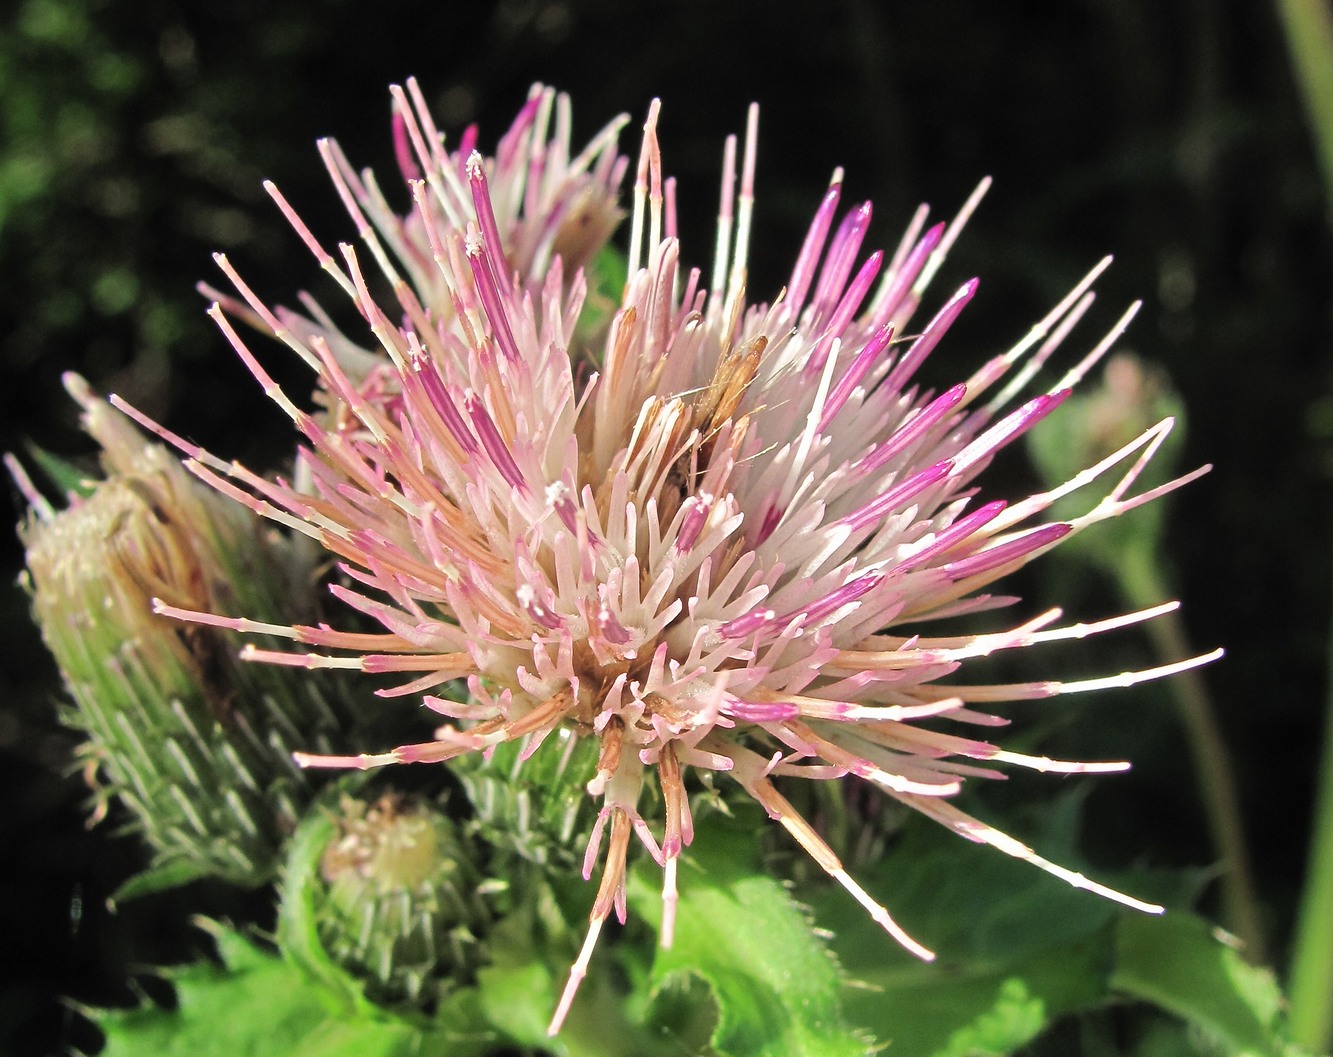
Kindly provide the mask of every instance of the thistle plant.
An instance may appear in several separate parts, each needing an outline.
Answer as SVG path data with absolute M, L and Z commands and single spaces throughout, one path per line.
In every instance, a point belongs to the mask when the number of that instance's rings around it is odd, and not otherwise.
M 225 501 L 191 477 L 165 448 L 150 441 L 75 375 L 65 383 L 83 410 L 83 425 L 101 447 L 105 479 L 89 481 L 63 511 L 51 507 L 12 459 L 9 464 L 29 497 L 30 515 L 22 528 L 34 614 L 74 701 L 64 719 L 87 737 L 78 750 L 99 818 L 118 797 L 153 851 L 155 870 L 133 883 L 134 892 L 210 875 L 250 887 L 271 879 L 314 786 L 291 761 L 291 751 L 314 737 L 332 746 L 350 718 L 324 697 L 324 682 L 237 663 L 233 635 L 215 629 L 186 626 L 154 612 L 152 603 L 246 609 L 277 614 L 309 595 L 312 555 L 302 543 L 273 534 L 252 513 Z
M 626 918 L 627 864 L 634 839 L 661 866 L 662 946 L 673 944 L 680 859 L 693 838 L 692 775 L 710 775 L 747 793 L 901 945 L 924 960 L 933 958 L 845 868 L 833 849 L 780 790 L 788 781 L 860 780 L 963 837 L 1035 865 L 1076 886 L 1145 912 L 1162 908 L 1062 867 L 950 802 L 966 779 L 1001 778 L 1000 764 L 1063 774 L 1124 771 L 1125 761 L 1062 761 L 1001 748 L 983 735 L 1009 722 L 1003 706 L 1164 678 L 1218 656 L 1181 657 L 1155 668 L 1070 680 L 976 683 L 968 674 L 975 658 L 1123 629 L 1173 611 L 1172 601 L 1086 623 L 1064 623 L 1059 609 L 1012 620 L 1000 631 L 958 631 L 958 620 L 1015 604 L 991 585 L 1063 541 L 1158 498 L 1204 471 L 1141 488 L 1139 479 L 1172 430 L 1171 418 L 1154 423 L 1046 491 L 1010 500 L 993 494 L 983 472 L 997 454 L 1053 412 L 1117 339 L 1135 308 L 1050 381 L 1037 381 L 1087 310 L 1103 260 L 1021 339 L 939 393 L 915 378 L 978 288 L 975 279 L 916 314 L 986 185 L 948 222 L 929 225 L 923 206 L 893 252 L 862 253 L 872 207 L 842 209 L 842 172 L 834 172 L 784 289 L 768 301 L 752 299 L 746 269 L 755 203 L 757 109 L 742 142 L 727 140 L 712 274 L 690 267 L 677 235 L 674 183 L 663 172 L 654 102 L 645 124 L 632 189 L 627 280 L 600 346 L 580 345 L 586 264 L 610 233 L 628 161 L 615 152 L 616 121 L 575 154 L 567 101 L 539 87 L 489 158 L 471 130 L 450 150 L 414 82 L 393 91 L 396 138 L 411 205 L 398 213 L 370 172 L 358 174 L 330 140 L 320 150 L 363 244 L 330 253 L 276 188 L 268 190 L 321 266 L 353 304 L 368 335 L 350 336 L 309 296 L 303 313 L 270 309 L 224 257 L 218 260 L 238 296 L 220 295 L 210 313 L 267 394 L 294 422 L 301 442 L 294 476 L 272 480 L 202 449 L 117 403 L 184 453 L 186 467 L 225 496 L 326 549 L 339 565 L 330 593 L 380 630 L 344 630 L 222 606 L 161 601 L 158 611 L 204 629 L 284 637 L 309 650 L 246 646 L 245 658 L 275 667 L 399 674 L 406 682 L 378 694 L 417 696 L 445 721 L 430 738 L 350 752 L 300 751 L 303 767 L 367 768 L 400 763 L 442 763 L 516 743 L 520 760 L 566 749 L 569 738 L 597 746 L 587 792 L 597 811 L 582 863 L 585 879 L 602 867 L 585 938 L 548 1028 L 554 1035 L 565 1020 L 608 917 Z M 284 342 L 316 375 L 314 410 L 303 409 L 271 377 L 230 319 L 237 316 Z M 1056 503 L 1086 496 L 1078 513 L 1053 515 Z M 433 691 L 466 679 L 467 701 Z

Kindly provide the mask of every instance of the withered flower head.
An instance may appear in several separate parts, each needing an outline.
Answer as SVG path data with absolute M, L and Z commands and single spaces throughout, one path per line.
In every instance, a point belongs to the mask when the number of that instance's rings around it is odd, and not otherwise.
M 290 760 L 291 749 L 327 735 L 344 725 L 314 683 L 294 672 L 237 664 L 234 633 L 170 620 L 154 608 L 245 609 L 272 615 L 298 605 L 313 583 L 304 540 L 283 539 L 250 511 L 223 499 L 191 477 L 168 449 L 150 440 L 75 375 L 66 375 L 66 386 L 82 406 L 84 427 L 101 445 L 105 479 L 92 480 L 59 511 L 34 488 L 15 459 L 6 460 L 30 501 L 30 515 L 21 529 L 35 617 L 74 702 L 64 719 L 86 737 L 78 749 L 95 796 L 94 820 L 101 817 L 113 796 L 122 800 L 154 853 L 154 871 L 133 883 L 141 890 L 210 875 L 251 886 L 272 879 L 282 848 L 311 792 L 311 782 Z

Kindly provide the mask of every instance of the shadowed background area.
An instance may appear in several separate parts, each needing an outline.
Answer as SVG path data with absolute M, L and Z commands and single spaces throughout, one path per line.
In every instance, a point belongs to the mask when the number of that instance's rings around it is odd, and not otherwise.
M 766 300 L 779 290 L 833 166 L 847 168 L 847 202 L 875 201 L 870 246 L 892 246 L 919 200 L 949 215 L 986 173 L 996 183 L 926 302 L 928 309 L 969 276 L 981 276 L 981 292 L 929 366 L 931 384 L 951 383 L 1015 340 L 1104 253 L 1116 254 L 1092 317 L 1103 330 L 1138 296 L 1146 306 L 1122 345 L 1166 369 L 1189 411 L 1183 468 L 1212 461 L 1217 469 L 1170 503 L 1169 555 L 1193 646 L 1226 645 L 1228 658 L 1205 673 L 1232 749 L 1270 945 L 1281 968 L 1301 878 L 1324 687 L 1329 585 L 1328 477 L 1333 460 L 1330 336 L 1330 229 L 1279 26 L 1270 5 L 1202 0 L 888 4 L 865 1 L 624 4 L 610 0 L 522 0 L 466 5 L 153 0 L 17 0 L 0 29 L 0 448 L 24 454 L 29 442 L 67 457 L 89 453 L 59 379 L 72 368 L 209 448 L 267 470 L 290 453 L 290 429 L 205 318 L 195 280 L 221 281 L 208 254 L 225 250 L 263 297 L 290 304 L 298 290 L 331 291 L 259 185 L 271 177 L 327 244 L 355 236 L 314 152 L 316 136 L 336 135 L 354 163 L 393 177 L 386 85 L 416 74 L 445 130 L 477 121 L 488 150 L 537 79 L 573 95 L 577 142 L 623 109 L 639 124 L 652 96 L 661 96 L 665 167 L 678 178 L 685 260 L 709 264 L 723 136 L 742 129 L 748 102 L 762 103 L 751 293 Z M 129 969 L 190 953 L 170 898 L 108 916 L 104 899 L 138 862 L 112 823 L 85 830 L 80 777 L 69 774 L 70 739 L 53 718 L 59 687 L 15 580 L 22 559 L 17 539 L 5 532 L 0 730 L 0 936 L 0 1051 L 27 1056 L 96 1043 L 56 995 L 90 1003 L 126 1001 Z M 1208 864 L 1211 853 L 1178 726 L 1161 689 L 1144 688 L 1075 707 L 1059 741 L 1090 757 L 1135 759 L 1132 775 L 1096 784 L 1088 802 L 1087 857 L 1095 863 Z M 1045 561 L 1023 592 L 1091 620 L 1118 608 L 1108 585 Z M 301 366 L 275 345 L 253 343 L 294 394 L 309 387 Z M 1069 675 L 1120 671 L 1124 656 L 1072 650 Z M 1018 495 L 1033 475 L 1011 454 L 994 486 Z M 17 521 L 22 503 L 11 486 L 7 511 Z M 1087 329 L 1067 358 L 1095 340 Z

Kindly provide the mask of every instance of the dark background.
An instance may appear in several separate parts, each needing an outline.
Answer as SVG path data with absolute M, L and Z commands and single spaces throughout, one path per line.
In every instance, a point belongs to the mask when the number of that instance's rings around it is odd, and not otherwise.
M 870 244 L 892 246 L 920 199 L 948 215 L 985 173 L 996 183 L 931 295 L 938 299 L 974 273 L 982 290 L 933 362 L 934 381 L 953 382 L 1015 339 L 1106 251 L 1118 259 L 1097 287 L 1103 328 L 1136 296 L 1147 303 L 1124 344 L 1166 368 L 1188 407 L 1187 463 L 1214 462 L 1217 470 L 1172 502 L 1170 553 L 1193 644 L 1227 646 L 1229 657 L 1206 673 L 1235 762 L 1272 946 L 1282 968 L 1303 867 L 1325 682 L 1329 579 L 1330 391 L 1330 227 L 1274 6 L 1261 2 L 1087 0 L 923 3 L 531 0 L 471 4 L 268 0 L 10 0 L 0 37 L 0 449 L 22 452 L 29 440 L 67 456 L 88 451 L 58 377 L 72 367 L 203 444 L 263 468 L 289 447 L 288 429 L 205 318 L 194 281 L 218 281 L 209 254 L 224 249 L 265 297 L 284 302 L 322 277 L 259 187 L 272 177 L 327 243 L 353 235 L 313 149 L 316 136 L 336 135 L 356 165 L 371 164 L 392 184 L 387 84 L 417 74 L 446 130 L 477 120 L 489 149 L 536 79 L 572 93 L 578 140 L 624 109 L 639 123 L 652 96 L 662 96 L 665 166 L 678 177 L 686 259 L 708 265 L 723 136 L 741 130 L 750 100 L 763 104 L 751 291 L 769 297 L 783 280 L 832 167 L 847 167 L 848 203 L 871 197 L 877 206 Z M 0 1051 L 34 1055 L 90 1042 L 58 993 L 86 1003 L 127 1000 L 126 969 L 174 955 L 171 901 L 108 917 L 102 902 L 137 861 L 133 843 L 83 828 L 79 779 L 67 775 L 70 741 L 52 719 L 58 686 L 16 586 L 0 593 L 5 632 L 0 699 Z M 1112 863 L 1207 864 L 1210 855 L 1182 741 L 1160 692 L 1112 695 L 1080 713 L 1079 743 L 1093 755 L 1132 754 L 1137 771 L 1091 796 L 1088 856 Z M 1117 606 L 1094 576 L 1068 604 L 1075 618 L 1103 616 Z M 4 584 L 18 576 L 19 544 L 4 533 Z M 1111 670 L 1083 649 L 1082 675 Z M 275 345 L 266 362 L 281 375 L 284 356 Z M 11 521 L 22 505 L 8 488 Z

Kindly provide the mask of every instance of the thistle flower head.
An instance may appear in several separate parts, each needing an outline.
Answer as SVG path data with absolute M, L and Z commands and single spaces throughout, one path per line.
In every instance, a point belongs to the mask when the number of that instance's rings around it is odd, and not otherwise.
M 204 480 L 332 551 L 346 579 L 330 591 L 383 627 L 375 636 L 175 609 L 183 619 L 284 635 L 318 649 L 304 654 L 251 650 L 252 658 L 280 664 L 408 674 L 409 682 L 380 694 L 417 693 L 446 720 L 431 740 L 353 756 L 302 756 L 305 765 L 352 767 L 447 760 L 517 740 L 528 757 L 559 731 L 598 742 L 597 772 L 586 788 L 600 808 L 583 866 L 589 879 L 604 855 L 589 931 L 550 1029 L 559 1029 L 607 916 L 625 916 L 626 857 L 634 839 L 664 868 L 662 943 L 671 943 L 678 859 L 692 834 L 686 774 L 705 769 L 735 780 L 899 941 L 924 959 L 932 956 L 850 877 L 828 845 L 779 792 L 775 779 L 856 777 L 963 835 L 1128 905 L 1156 909 L 1061 868 L 950 804 L 965 777 L 996 777 L 999 762 L 1058 772 L 1120 771 L 1127 764 L 1056 761 L 1004 750 L 977 733 L 1005 724 L 994 705 L 1132 683 L 1204 661 L 1098 679 L 978 686 L 965 675 L 971 657 L 1122 628 L 1172 606 L 1070 626 L 1053 610 L 990 634 L 931 634 L 934 622 L 1011 604 L 989 586 L 1074 533 L 1134 508 L 1189 478 L 1136 494 L 1133 485 L 1172 425 L 1161 421 L 1049 491 L 1008 502 L 987 493 L 982 473 L 994 455 L 1048 415 L 1120 334 L 1133 309 L 1055 384 L 1028 390 L 1089 306 L 1100 264 L 1021 340 L 942 393 L 924 388 L 914 376 L 978 288 L 968 281 L 921 323 L 910 322 L 985 185 L 951 222 L 929 226 L 923 207 L 893 253 L 863 252 L 871 205 L 842 210 L 842 174 L 834 173 L 783 292 L 770 302 L 750 300 L 745 271 L 754 203 L 756 109 L 743 142 L 727 141 L 712 275 L 682 264 L 672 181 L 664 179 L 652 104 L 633 182 L 628 281 L 601 350 L 574 345 L 585 280 L 556 250 L 573 241 L 582 260 L 606 225 L 568 227 L 571 216 L 613 217 L 612 193 L 624 167 L 608 130 L 574 158 L 565 121 L 549 135 L 544 115 L 564 107 L 538 88 L 491 160 L 474 152 L 472 136 L 449 152 L 414 87 L 395 93 L 395 119 L 413 150 L 407 169 L 415 210 L 402 219 L 326 145 L 325 158 L 392 297 L 377 299 L 352 246 L 330 255 L 278 199 L 319 260 L 354 302 L 374 341 L 360 349 L 325 321 L 269 311 L 224 262 L 248 313 L 294 349 L 319 374 L 318 413 L 299 409 L 269 377 L 220 308 L 212 311 L 230 341 L 303 436 L 296 484 L 267 480 L 174 438 Z M 1054 501 L 1089 485 L 1102 490 L 1073 521 L 1047 518 Z M 645 783 L 660 787 L 660 816 L 645 819 L 639 807 Z M 467 679 L 466 704 L 429 694 L 436 685 Z
M 289 540 L 279 539 L 250 512 L 224 500 L 192 478 L 166 448 L 151 441 L 72 373 L 65 384 L 83 409 L 83 425 L 101 446 L 105 480 L 91 481 L 58 512 L 40 495 L 13 458 L 6 460 L 30 501 L 30 516 L 19 530 L 26 546 L 27 575 L 35 616 L 75 703 L 64 718 L 87 737 L 78 750 L 95 791 L 95 820 L 119 796 L 154 852 L 154 871 L 131 884 L 136 891 L 211 875 L 250 886 L 272 878 L 284 836 L 294 828 L 313 784 L 291 763 L 290 750 L 314 736 L 331 746 L 326 733 L 340 724 L 313 684 L 291 673 L 237 665 L 230 633 L 182 625 L 155 612 L 155 605 L 199 609 L 244 606 L 272 615 L 306 566 Z

